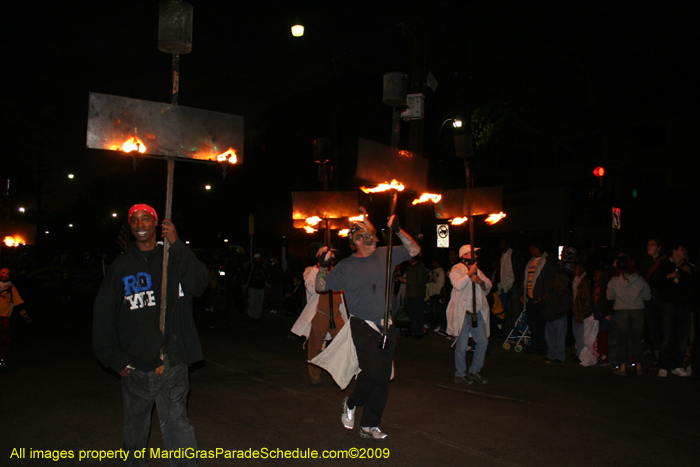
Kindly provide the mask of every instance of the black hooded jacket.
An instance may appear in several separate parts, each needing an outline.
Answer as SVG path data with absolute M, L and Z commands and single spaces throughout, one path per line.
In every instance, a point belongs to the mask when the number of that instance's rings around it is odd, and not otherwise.
M 141 252 L 135 244 L 130 244 L 124 253 L 114 261 L 100 287 L 94 304 L 93 329 L 93 346 L 97 357 L 102 364 L 120 373 L 128 364 L 141 371 L 149 372 L 161 365 L 160 350 L 163 345 L 170 365 L 191 364 L 203 359 L 200 341 L 194 323 L 192 311 L 192 298 L 203 293 L 210 280 L 207 268 L 180 239 L 169 248 L 167 310 L 164 336 L 160 331 L 159 325 L 163 246 L 159 245 L 149 252 Z

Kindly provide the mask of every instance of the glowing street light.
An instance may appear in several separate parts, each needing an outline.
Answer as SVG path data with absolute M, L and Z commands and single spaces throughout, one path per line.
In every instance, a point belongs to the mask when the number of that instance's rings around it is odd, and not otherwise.
M 296 18 L 295 23 L 291 28 L 292 35 L 295 37 L 299 37 L 303 36 L 304 32 L 304 27 L 301 23 L 299 19 L 300 18 Z
M 23 207 L 19 207 L 18 211 L 21 213 L 25 213 L 25 208 Z
M 74 174 L 68 174 L 68 178 L 70 179 L 74 179 Z
M 114 218 L 118 217 L 117 216 L 117 213 L 113 213 L 110 215 Z
M 211 185 L 205 185 L 205 190 L 211 190 Z

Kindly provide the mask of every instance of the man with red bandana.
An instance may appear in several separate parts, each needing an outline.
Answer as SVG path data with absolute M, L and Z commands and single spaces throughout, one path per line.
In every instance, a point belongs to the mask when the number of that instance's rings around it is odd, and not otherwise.
M 178 237 L 176 228 L 169 219 L 162 220 L 162 237 L 169 240 L 168 258 L 167 306 L 164 331 L 160 330 L 160 313 L 162 269 L 164 249 L 157 241 L 158 215 L 150 205 L 136 204 L 128 211 L 128 222 L 135 240 L 111 266 L 99 290 L 94 307 L 93 332 L 93 346 L 99 362 L 120 374 L 124 414 L 124 434 L 123 449 L 128 452 L 124 466 L 148 466 L 148 459 L 136 459 L 134 453 L 147 447 L 153 404 L 157 407 L 165 449 L 197 448 L 194 430 L 187 416 L 186 402 L 189 389 L 188 366 L 204 358 L 192 315 L 192 298 L 203 293 L 209 282 L 209 275 L 206 267 Z M 172 459 L 172 465 L 196 465 L 195 459 Z

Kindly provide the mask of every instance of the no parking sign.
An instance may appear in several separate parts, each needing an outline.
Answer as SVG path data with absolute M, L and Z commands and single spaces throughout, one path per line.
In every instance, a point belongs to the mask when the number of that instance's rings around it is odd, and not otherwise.
M 449 224 L 437 224 L 437 248 L 449 248 Z

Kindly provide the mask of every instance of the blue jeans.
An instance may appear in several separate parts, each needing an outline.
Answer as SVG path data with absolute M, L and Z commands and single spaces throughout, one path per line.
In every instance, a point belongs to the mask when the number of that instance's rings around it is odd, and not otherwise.
M 547 322 L 545 326 L 545 337 L 548 349 L 547 357 L 550 359 L 557 359 L 563 361 L 565 360 L 566 335 L 567 331 L 567 317 L 565 316 L 551 322 Z
M 170 366 L 165 358 L 165 371 L 161 376 L 151 372 L 145 373 L 138 370 L 131 370 L 131 377 L 121 377 L 124 418 L 124 434 L 123 449 L 130 452 L 124 466 L 148 466 L 148 455 L 142 459 L 135 458 L 134 453 L 147 447 L 151 424 L 151 416 L 154 403 L 157 407 L 163 439 L 164 450 L 176 450 L 180 448 L 197 448 L 194 429 L 190 424 L 186 409 L 186 403 L 189 390 L 189 378 L 187 365 Z M 167 466 L 196 466 L 196 459 L 168 459 Z
M 455 376 L 460 377 L 466 376 L 466 349 L 468 345 L 470 331 L 476 345 L 471 364 L 469 368 L 469 373 L 478 373 L 483 366 L 488 345 L 487 330 L 481 313 L 479 312 L 477 316 L 477 327 L 472 327 L 472 320 L 470 314 L 465 316 L 464 323 L 456 342 L 455 349 L 455 365 L 456 369 Z
M 618 338 L 618 347 L 620 358 L 620 363 L 625 364 L 630 363 L 628 348 L 631 339 L 635 363 L 641 363 L 643 351 L 644 309 L 633 310 L 627 309 L 619 309 L 615 311 L 615 320 Z

